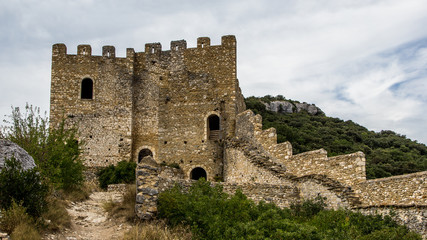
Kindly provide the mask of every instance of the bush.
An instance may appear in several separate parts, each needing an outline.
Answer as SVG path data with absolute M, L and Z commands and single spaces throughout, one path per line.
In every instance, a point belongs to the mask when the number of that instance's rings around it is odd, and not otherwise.
M 135 179 L 135 176 L 136 162 L 122 161 L 117 164 L 117 166 L 111 165 L 105 168 L 102 168 L 97 174 L 99 178 L 100 187 L 103 189 L 107 189 L 107 188 L 109 184 L 130 183 L 134 183 Z
M 262 203 L 257 205 L 253 201 L 249 199 L 239 190 L 231 196 L 224 193 L 221 184 L 211 188 L 209 181 L 199 180 L 191 186 L 187 193 L 181 187 L 177 186 L 170 190 L 160 193 L 158 201 L 158 214 L 160 218 L 165 218 L 173 227 L 182 224 L 190 225 L 194 235 L 201 239 L 308 239 L 319 239 L 314 228 L 303 223 L 296 223 L 286 218 L 290 216 L 288 210 L 282 210 L 275 205 Z
M 40 240 L 42 239 L 36 228 L 35 229 L 34 225 L 26 223 L 21 223 L 23 224 L 19 224 L 12 233 L 11 235 L 11 239 L 16 240 Z
M 40 116 L 40 108 L 34 107 L 27 104 L 25 114 L 21 113 L 19 108 L 13 109 L 10 116 L 10 121 L 5 121 L 8 125 L 3 127 L 2 134 L 5 138 L 17 144 L 27 151 L 34 159 L 36 164 L 39 168 L 42 175 L 49 181 L 51 185 L 58 189 L 70 190 L 81 186 L 84 182 L 83 171 L 84 167 L 80 157 L 80 151 L 82 143 L 77 141 L 77 127 L 66 127 L 64 119 L 57 128 L 48 128 L 48 118 Z
M 158 203 L 158 217 L 164 219 L 173 227 L 184 224 L 190 227 L 195 239 L 313 239 L 372 239 L 400 239 L 421 239 L 419 235 L 409 232 L 406 227 L 397 225 L 390 217 L 372 216 L 365 216 L 359 213 L 354 213 L 348 210 L 324 210 L 324 199 L 320 197 L 300 204 L 294 204 L 292 209 L 281 209 L 275 205 L 262 202 L 256 204 L 248 198 L 239 190 L 233 195 L 224 194 L 220 185 L 210 186 L 210 183 L 200 179 L 187 190 L 178 185 L 171 189 L 159 194 Z
M 296 216 L 305 218 L 309 218 L 316 215 L 318 213 L 326 207 L 326 203 L 325 202 L 326 198 L 324 198 L 319 195 L 315 199 L 309 200 L 304 201 L 303 203 L 295 204 L 291 204 L 290 208 L 292 212 L 293 215 Z
M 14 158 L 5 161 L 5 165 L 0 174 L 0 209 L 9 209 L 15 201 L 23 205 L 30 215 L 36 217 L 40 216 L 42 212 L 46 210 L 46 201 L 45 199 L 48 193 L 48 189 L 47 185 L 43 183 L 40 174 L 35 168 L 24 171 L 22 168 L 21 163 Z
M 6 210 L 2 210 L 0 221 L 0 228 L 1 230 L 6 232 L 10 235 L 18 225 L 23 224 L 30 224 L 32 220 L 30 216 L 26 213 L 26 208 L 21 205 L 23 204 L 18 204 L 14 201 L 12 201 L 12 203 L 10 207 Z

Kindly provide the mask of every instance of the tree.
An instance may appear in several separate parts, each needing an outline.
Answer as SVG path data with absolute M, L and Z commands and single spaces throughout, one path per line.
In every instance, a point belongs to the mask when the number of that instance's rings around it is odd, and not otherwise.
M 12 113 L 9 117 L 10 121 L 4 121 L 7 125 L 3 127 L 2 134 L 5 138 L 17 144 L 27 151 L 34 159 L 36 164 L 39 168 L 42 175 L 53 186 L 58 189 L 70 190 L 80 187 L 84 181 L 83 172 L 84 167 L 80 157 L 82 143 L 77 141 L 77 126 L 66 127 L 65 120 L 62 121 L 57 128 L 49 128 L 49 122 L 45 112 L 44 116 L 40 116 L 40 108 L 27 104 L 25 108 L 25 113 L 21 113 L 19 108 L 12 108 Z

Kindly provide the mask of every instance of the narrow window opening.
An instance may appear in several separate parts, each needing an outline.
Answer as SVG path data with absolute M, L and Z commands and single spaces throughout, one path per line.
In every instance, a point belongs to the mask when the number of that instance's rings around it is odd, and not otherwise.
M 207 175 L 205 170 L 204 169 L 200 167 L 197 167 L 193 169 L 190 174 L 190 179 L 197 180 L 201 178 L 207 179 Z
M 154 54 L 155 52 L 155 48 L 153 46 L 151 49 L 151 53 Z
M 143 149 L 139 152 L 138 157 L 138 162 L 139 164 L 141 160 L 145 157 L 149 156 L 153 157 L 153 152 L 152 154 L 151 150 L 147 149 Z
M 207 121 L 208 129 L 207 128 L 208 134 L 208 138 L 211 140 L 217 140 L 221 139 L 220 122 L 220 118 L 216 115 L 212 115 L 210 116 L 209 116 Z
M 81 99 L 93 99 L 93 83 L 92 79 L 88 78 L 86 78 L 82 80 L 81 87 Z

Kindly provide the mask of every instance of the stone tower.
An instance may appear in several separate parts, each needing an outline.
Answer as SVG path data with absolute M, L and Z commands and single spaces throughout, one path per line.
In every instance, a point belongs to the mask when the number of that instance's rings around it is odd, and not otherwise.
M 178 164 L 188 178 L 205 177 L 209 180 L 223 176 L 223 139 L 234 136 L 236 115 L 245 110 L 244 102 L 236 75 L 236 41 L 234 36 L 222 36 L 221 45 L 211 47 L 209 38 L 205 37 L 197 38 L 197 48 L 188 48 L 184 40 L 171 42 L 170 50 L 163 51 L 160 43 L 145 44 L 145 52 L 136 52 L 129 47 L 125 58 L 115 57 L 115 47 L 105 45 L 102 50 L 102 56 L 92 56 L 90 45 L 78 45 L 77 55 L 67 54 L 66 46 L 62 44 L 53 44 L 52 63 L 51 104 L 50 119 L 53 127 L 65 118 L 67 123 L 79 125 L 79 141 L 85 141 L 84 157 L 85 163 L 88 167 L 106 166 L 124 160 L 140 161 L 144 157 L 150 155 L 160 164 Z

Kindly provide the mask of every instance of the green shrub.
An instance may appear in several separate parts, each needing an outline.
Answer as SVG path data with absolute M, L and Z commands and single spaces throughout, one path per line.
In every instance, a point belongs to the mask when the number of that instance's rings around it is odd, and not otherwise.
M 166 220 L 172 227 L 183 225 L 189 226 L 195 239 L 302 239 L 335 239 L 339 240 L 350 239 L 395 239 L 421 239 L 419 235 L 409 232 L 406 227 L 397 225 L 390 217 L 372 216 L 366 216 L 346 210 L 324 210 L 325 205 L 324 199 L 320 197 L 300 204 L 294 204 L 292 209 L 281 209 L 275 205 L 262 202 L 256 204 L 248 198 L 239 190 L 233 195 L 225 194 L 219 184 L 212 187 L 210 183 L 200 179 L 187 189 L 177 185 L 173 188 L 159 194 L 158 203 L 158 217 Z
M 9 117 L 11 121 L 4 121 L 7 125 L 2 128 L 2 135 L 7 139 L 17 144 L 27 151 L 34 159 L 37 166 L 38 166 L 43 177 L 47 179 L 51 185 L 58 189 L 70 190 L 81 186 L 84 182 L 83 171 L 84 167 L 80 157 L 80 150 L 83 143 L 77 141 L 77 127 L 66 127 L 64 119 L 59 125 L 49 129 L 48 124 L 48 118 L 40 116 L 40 108 L 34 107 L 27 104 L 25 108 L 25 113 L 21 113 L 19 108 L 12 109 L 12 113 Z
M 321 211 L 326 207 L 326 203 L 325 202 L 326 198 L 324 198 L 319 195 L 316 198 L 304 201 L 301 203 L 295 204 L 291 204 L 290 208 L 292 212 L 292 214 L 299 217 L 308 218 L 314 216 Z
M 21 203 L 23 207 L 25 207 L 29 215 L 36 217 L 40 216 L 42 212 L 46 210 L 46 201 L 45 199 L 48 193 L 48 189 L 47 185 L 43 183 L 40 174 L 35 168 L 24 171 L 22 168 L 21 163 L 14 158 L 5 161 L 5 165 L 0 174 L 0 209 L 9 209 L 12 205 L 14 201 Z
M 203 180 L 199 180 L 191 186 L 187 193 L 182 187 L 177 186 L 160 194 L 158 202 L 158 214 L 160 218 L 165 218 L 173 227 L 182 224 L 190 225 L 194 235 L 201 239 L 319 239 L 314 227 L 305 224 L 296 223 L 287 218 L 291 216 L 288 210 L 283 210 L 274 205 L 270 204 L 261 203 L 257 205 L 253 201 L 249 199 L 239 190 L 234 194 L 230 196 L 224 193 L 221 185 L 210 186 L 210 183 Z
M 117 166 L 111 165 L 105 168 L 102 168 L 97 174 L 99 178 L 100 187 L 103 189 L 107 188 L 109 184 L 129 183 L 133 183 L 135 180 L 135 176 L 136 162 L 122 161 L 117 164 Z

